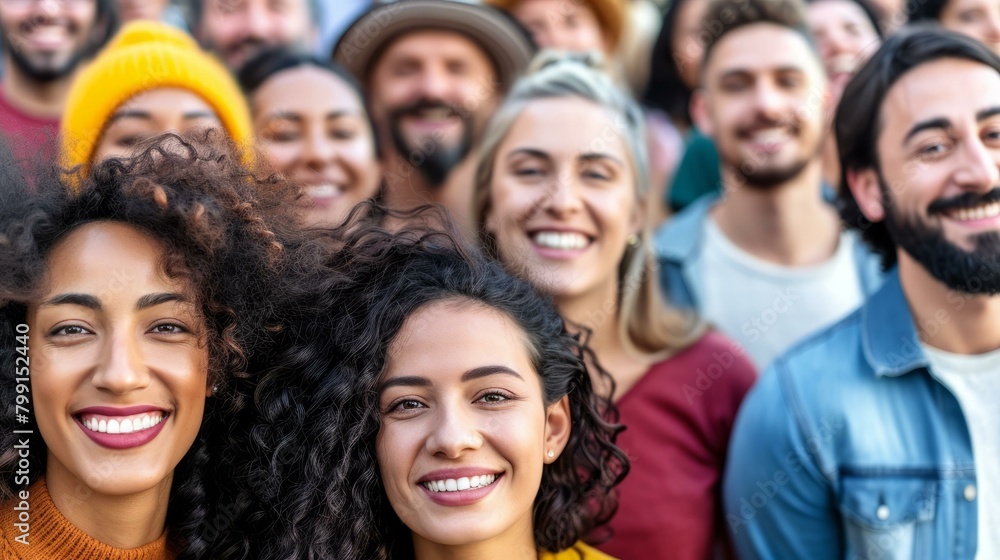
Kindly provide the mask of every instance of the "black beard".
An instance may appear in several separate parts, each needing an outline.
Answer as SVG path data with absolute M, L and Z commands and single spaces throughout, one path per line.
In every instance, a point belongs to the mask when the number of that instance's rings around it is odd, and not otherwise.
M 404 136 L 400 122 L 403 116 L 427 108 L 451 107 L 443 103 L 421 100 L 413 104 L 393 111 L 388 118 L 391 138 L 396 151 L 405 157 L 406 161 L 420 172 L 425 181 L 432 190 L 439 190 L 447 180 L 451 172 L 471 151 L 473 140 L 473 127 L 470 117 L 460 109 L 453 111 L 461 117 L 463 131 L 460 140 L 456 146 L 450 147 L 444 146 L 432 138 L 423 138 L 418 145 L 411 145 Z
M 888 186 L 880 179 L 884 202 L 887 208 L 885 224 L 894 242 L 927 270 L 929 274 L 953 290 L 972 295 L 1000 295 L 1000 233 L 990 232 L 977 235 L 974 239 L 974 249 L 970 251 L 963 250 L 945 238 L 942 228 L 931 225 L 917 217 L 901 215 L 895 211 Z M 961 201 L 961 207 L 968 207 L 980 203 L 1000 200 L 1000 186 L 983 195 L 966 193 L 949 201 L 936 201 L 930 208 L 958 207 L 953 201 Z
M 47 84 L 68 77 L 74 72 L 86 55 L 89 49 L 84 48 L 77 51 L 62 65 L 55 67 L 39 66 L 32 61 L 4 35 L 2 40 L 3 46 L 10 55 L 10 59 L 18 71 L 34 82 L 42 84 Z
M 752 172 L 744 172 L 742 167 L 736 167 L 737 171 L 738 177 L 742 178 L 742 184 L 755 189 L 763 191 L 772 189 L 791 180 L 801 174 L 811 161 L 810 159 L 803 159 L 781 168 L 777 168 L 764 170 L 755 170 Z

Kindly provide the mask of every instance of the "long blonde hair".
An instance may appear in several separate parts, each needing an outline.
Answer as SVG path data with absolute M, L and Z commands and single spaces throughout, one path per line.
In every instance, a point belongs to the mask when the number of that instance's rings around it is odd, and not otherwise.
M 609 76 L 601 71 L 599 57 L 592 54 L 584 55 L 549 52 L 542 52 L 533 62 L 527 74 L 516 82 L 507 98 L 488 123 L 479 147 L 479 157 L 474 179 L 473 213 L 478 225 L 478 238 L 485 252 L 494 259 L 501 260 L 495 237 L 485 226 L 490 207 L 490 192 L 497 153 L 500 145 L 527 104 L 538 99 L 566 97 L 577 97 L 593 102 L 621 117 L 622 126 L 618 132 L 627 145 L 636 180 L 635 187 L 637 204 L 643 204 L 649 190 L 649 176 L 643 113 L 632 98 L 615 86 Z M 618 311 L 619 334 L 627 350 L 637 355 L 667 356 L 699 339 L 706 329 L 705 325 L 694 316 L 667 305 L 659 285 L 656 260 L 651 247 L 651 230 L 645 224 L 638 235 L 638 244 L 627 246 L 618 271 L 619 290 Z

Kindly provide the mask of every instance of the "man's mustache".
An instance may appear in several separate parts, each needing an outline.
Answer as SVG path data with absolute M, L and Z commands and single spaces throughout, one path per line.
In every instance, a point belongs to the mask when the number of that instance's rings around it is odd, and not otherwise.
M 986 204 L 1000 202 L 1000 186 L 998 186 L 984 193 L 968 192 L 952 197 L 939 199 L 930 204 L 928 208 L 928 213 L 932 215 L 954 210 L 972 208 Z

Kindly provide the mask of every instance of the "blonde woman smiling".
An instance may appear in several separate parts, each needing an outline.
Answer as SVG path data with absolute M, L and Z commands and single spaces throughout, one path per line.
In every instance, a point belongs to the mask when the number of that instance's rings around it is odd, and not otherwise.
M 480 240 L 487 253 L 552 296 L 562 316 L 579 329 L 589 331 L 597 358 L 614 379 L 616 401 L 626 430 L 618 441 L 634 465 L 620 489 L 620 509 L 611 524 L 614 537 L 600 548 L 616 557 L 640 558 L 652 551 L 670 550 L 670 558 L 709 558 L 724 535 L 720 507 L 720 483 L 728 438 L 738 406 L 756 376 L 740 349 L 693 319 L 667 307 L 660 298 L 645 216 L 648 175 L 641 114 L 636 104 L 588 59 L 543 55 L 530 74 L 519 81 L 487 127 L 476 174 L 475 213 L 480 223 Z

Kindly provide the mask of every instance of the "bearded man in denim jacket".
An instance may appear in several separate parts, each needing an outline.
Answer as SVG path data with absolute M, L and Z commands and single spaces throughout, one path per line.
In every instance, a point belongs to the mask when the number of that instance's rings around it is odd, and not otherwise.
M 897 265 L 882 288 L 857 312 L 777 358 L 745 402 L 733 433 L 724 485 L 726 520 L 741 558 L 1000 559 L 1000 283 L 1000 57 L 978 42 L 947 31 L 913 28 L 890 38 L 848 85 L 834 122 L 846 189 L 840 194 L 844 219 L 882 256 L 885 269 Z

